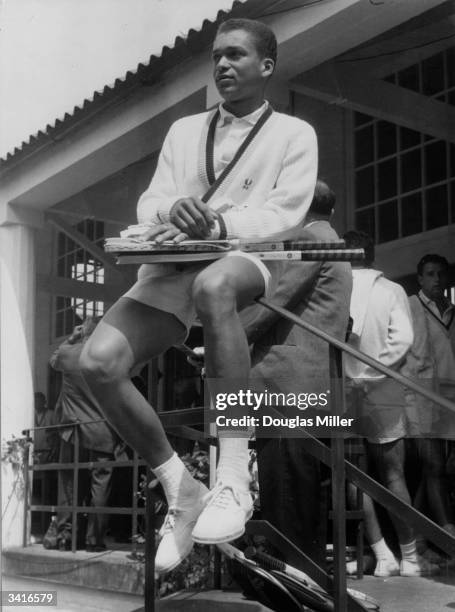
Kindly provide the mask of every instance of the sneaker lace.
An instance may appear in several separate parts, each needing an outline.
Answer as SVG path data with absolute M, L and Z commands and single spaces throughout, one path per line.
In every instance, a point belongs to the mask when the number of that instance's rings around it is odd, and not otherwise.
M 224 485 L 221 483 L 210 492 L 210 499 L 206 507 L 211 506 L 223 509 L 227 508 L 231 504 L 233 499 L 239 506 L 241 504 L 239 496 L 235 489 L 229 485 Z
M 179 511 L 178 507 L 169 507 L 168 511 L 165 518 L 162 529 L 162 535 L 172 532 L 175 526 L 176 517 Z

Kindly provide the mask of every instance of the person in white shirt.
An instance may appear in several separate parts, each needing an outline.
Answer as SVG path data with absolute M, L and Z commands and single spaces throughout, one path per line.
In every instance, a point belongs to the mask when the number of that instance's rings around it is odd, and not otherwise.
M 147 361 L 184 340 L 197 315 L 203 324 L 207 377 L 235 381 L 236 388 L 247 389 L 250 366 L 248 343 L 237 312 L 260 296 L 273 294 L 282 268 L 281 262 L 264 263 L 250 254 L 237 251 L 211 264 L 199 263 L 177 267 L 167 263 L 158 277 L 153 266 L 147 265 L 140 269 L 137 283 L 111 308 L 97 328 L 81 358 L 82 368 L 95 394 L 103 399 L 107 417 L 125 440 L 147 461 L 163 486 L 169 507 L 155 561 L 157 572 L 172 570 L 191 551 L 193 540 L 202 543 L 226 542 L 240 536 L 253 509 L 249 485 L 247 438 L 220 438 L 220 457 L 217 468 L 217 483 L 209 494 L 204 486 L 192 478 L 170 445 L 158 417 L 130 382 L 130 371 L 136 364 Z M 239 19 L 221 23 L 212 50 L 215 83 L 224 102 L 215 110 L 181 119 L 174 123 L 165 139 L 151 184 L 138 202 L 138 220 L 145 230 L 140 237 L 160 242 L 167 240 L 234 238 L 255 242 L 292 238 L 304 218 L 312 200 L 317 174 L 317 145 L 314 131 L 305 121 L 273 111 L 264 98 L 265 87 L 275 68 L 277 44 L 273 32 L 261 22 Z M 241 142 L 246 137 L 248 145 L 237 164 Z
M 365 261 L 360 265 L 353 265 L 353 284 L 350 313 L 354 325 L 348 341 L 352 346 L 392 369 L 399 371 L 413 342 L 411 315 L 406 294 L 401 286 L 385 278 L 381 272 L 372 268 L 374 260 L 374 242 L 368 234 L 358 231 L 349 231 L 343 236 L 347 248 L 365 248 Z M 382 484 L 411 506 L 411 499 L 405 479 L 405 444 L 406 426 L 404 389 L 375 369 L 346 354 L 345 359 L 345 371 L 360 395 L 362 417 L 371 417 L 376 431 L 368 429 L 367 454 L 370 462 L 377 472 Z M 399 539 L 401 558 L 399 566 L 382 536 L 378 522 L 371 531 L 372 547 L 379 561 L 384 561 L 376 569 L 376 575 L 381 576 L 398 574 L 409 577 L 431 575 L 439 569 L 419 556 L 413 528 L 394 515 L 390 515 Z
M 409 299 L 412 314 L 414 330 L 414 341 L 407 358 L 407 374 L 449 400 L 455 401 L 455 305 L 444 295 L 448 287 L 449 267 L 447 259 L 437 254 L 427 254 L 421 258 L 417 266 L 417 277 L 420 289 L 417 295 L 412 295 Z M 455 414 L 439 408 L 424 398 L 408 392 L 408 404 L 412 411 L 413 434 L 422 468 L 422 479 L 416 497 L 415 503 L 418 508 L 428 507 L 434 520 L 451 534 L 455 535 L 454 517 L 450 507 L 445 466 L 446 461 L 443 438 L 455 440 Z

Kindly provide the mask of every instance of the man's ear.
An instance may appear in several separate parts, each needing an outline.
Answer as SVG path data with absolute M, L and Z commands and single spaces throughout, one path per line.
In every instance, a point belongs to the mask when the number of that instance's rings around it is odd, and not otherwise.
M 271 58 L 265 58 L 263 61 L 263 73 L 265 77 L 270 77 L 274 71 L 275 63 Z

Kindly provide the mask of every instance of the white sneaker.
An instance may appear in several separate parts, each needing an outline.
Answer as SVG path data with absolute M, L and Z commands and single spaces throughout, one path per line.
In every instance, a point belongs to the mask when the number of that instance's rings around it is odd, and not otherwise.
M 374 576 L 384 578 L 400 575 L 400 566 L 398 562 L 395 558 L 390 559 L 378 559 L 375 567 Z
M 202 482 L 194 481 L 197 485 L 191 495 L 182 496 L 174 506 L 170 506 L 159 534 L 162 538 L 157 549 L 155 557 L 155 571 L 159 573 L 169 572 L 180 564 L 187 555 L 191 552 L 193 545 L 193 541 L 191 535 L 193 528 L 198 518 L 204 507 L 204 499 L 208 492 L 207 488 Z
M 411 577 L 430 576 L 435 575 L 440 573 L 440 568 L 439 566 L 429 562 L 424 558 L 418 554 L 416 561 L 404 559 L 400 561 L 400 575 L 406 577 Z
M 218 482 L 213 489 L 206 496 L 208 503 L 199 517 L 193 530 L 192 537 L 195 542 L 205 544 L 212 544 L 228 542 L 241 536 L 245 530 L 245 523 L 251 518 L 253 511 L 253 501 L 249 492 L 240 490 L 235 487 Z

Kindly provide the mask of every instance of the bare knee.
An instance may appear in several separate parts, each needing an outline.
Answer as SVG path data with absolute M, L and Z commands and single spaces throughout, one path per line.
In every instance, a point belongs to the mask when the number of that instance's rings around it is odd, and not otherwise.
M 222 318 L 231 313 L 236 311 L 237 307 L 237 299 L 235 281 L 230 271 L 219 271 L 216 275 L 208 274 L 204 271 L 195 280 L 193 287 L 193 298 L 196 311 L 202 322 L 209 322 L 213 320 Z

